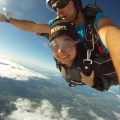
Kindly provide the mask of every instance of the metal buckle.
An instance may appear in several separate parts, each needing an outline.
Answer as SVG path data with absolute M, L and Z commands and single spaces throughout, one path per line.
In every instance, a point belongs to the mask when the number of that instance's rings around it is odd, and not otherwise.
M 82 82 L 78 82 L 71 80 L 70 79 L 69 86 L 71 87 L 75 87 L 77 85 L 82 85 L 83 83 Z
M 84 59 L 83 62 L 82 72 L 87 76 L 91 75 L 92 69 L 92 65 L 93 61 L 90 59 L 91 53 L 90 49 L 88 50 L 87 51 L 87 59 Z
M 85 59 L 84 58 L 83 63 L 86 62 L 90 62 L 88 63 L 92 64 L 92 60 L 90 58 L 91 54 L 91 50 L 89 48 L 87 51 L 87 59 Z

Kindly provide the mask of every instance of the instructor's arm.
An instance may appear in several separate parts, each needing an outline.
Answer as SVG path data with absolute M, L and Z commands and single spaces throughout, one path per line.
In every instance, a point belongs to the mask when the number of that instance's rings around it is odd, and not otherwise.
M 110 55 L 114 65 L 116 71 L 118 76 L 119 82 L 120 85 L 120 54 L 119 56 L 120 52 L 120 29 L 115 25 L 114 24 L 111 19 L 107 18 L 104 18 L 100 19 L 100 20 L 98 24 L 98 32 L 103 43 L 109 51 Z
M 41 23 L 37 23 L 32 21 L 20 19 L 11 18 L 9 23 L 17 28 L 22 30 L 25 31 L 32 32 L 45 33 L 49 33 L 50 32 L 50 28 L 49 24 Z M 5 22 L 5 15 L 1 14 L 0 15 L 0 22 Z

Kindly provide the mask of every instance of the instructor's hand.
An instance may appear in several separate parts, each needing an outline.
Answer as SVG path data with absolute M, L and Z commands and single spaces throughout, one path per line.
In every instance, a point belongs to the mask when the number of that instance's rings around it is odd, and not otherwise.
M 90 86 L 93 86 L 94 84 L 94 80 L 95 74 L 94 76 L 94 72 L 93 70 L 90 76 L 86 76 L 86 75 L 82 73 L 84 72 L 80 72 L 80 74 L 82 78 L 82 82 Z

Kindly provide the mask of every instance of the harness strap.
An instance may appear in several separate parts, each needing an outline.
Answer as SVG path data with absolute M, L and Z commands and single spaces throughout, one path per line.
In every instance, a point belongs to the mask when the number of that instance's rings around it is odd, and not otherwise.
M 98 34 L 96 29 L 95 22 L 96 15 L 98 12 L 102 12 L 100 8 L 95 6 L 96 5 L 89 5 L 85 7 L 82 11 L 83 14 L 85 18 L 85 41 L 84 39 L 86 50 L 87 48 L 87 58 L 83 60 L 83 65 L 82 70 L 84 74 L 88 76 L 91 75 L 92 71 L 92 66 L 93 66 L 92 64 L 91 53 L 93 54 L 97 45 L 98 41 Z M 100 53 L 101 54 L 102 52 L 102 56 L 103 55 L 102 51 L 103 52 L 102 50 Z M 97 49 L 100 50 L 100 49 L 101 48 Z
M 91 54 L 91 50 L 89 48 L 87 51 L 87 59 L 84 59 L 83 61 L 82 72 L 87 76 L 91 75 L 92 69 L 92 63 L 93 63 L 91 59 L 90 58 Z

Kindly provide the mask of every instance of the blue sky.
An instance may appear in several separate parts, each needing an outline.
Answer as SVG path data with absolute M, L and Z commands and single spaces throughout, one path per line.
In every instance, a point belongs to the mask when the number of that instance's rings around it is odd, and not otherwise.
M 23 31 L 20 30 L 7 23 L 0 23 L 0 55 L 4 55 L 9 57 L 9 58 L 22 64 L 25 64 L 32 67 L 44 68 L 48 68 L 55 69 L 55 63 L 53 58 L 51 49 L 45 47 L 45 44 L 48 43 L 48 40 L 43 37 L 39 37 L 34 34 L 34 33 Z M 13 15 L 13 17 L 20 19 L 25 19 L 34 21 L 42 23 L 48 23 L 49 21 L 50 20 L 56 17 L 56 14 L 48 9 L 46 6 L 46 0 L 0 0 L 0 13 L 4 13 L 7 11 L 11 12 Z M 120 15 L 118 15 L 120 10 L 120 1 L 118 0 L 97 0 L 97 5 L 101 7 L 105 14 L 113 20 L 116 25 L 120 27 Z M 87 5 L 89 3 L 94 3 L 94 0 L 83 0 L 83 6 Z

